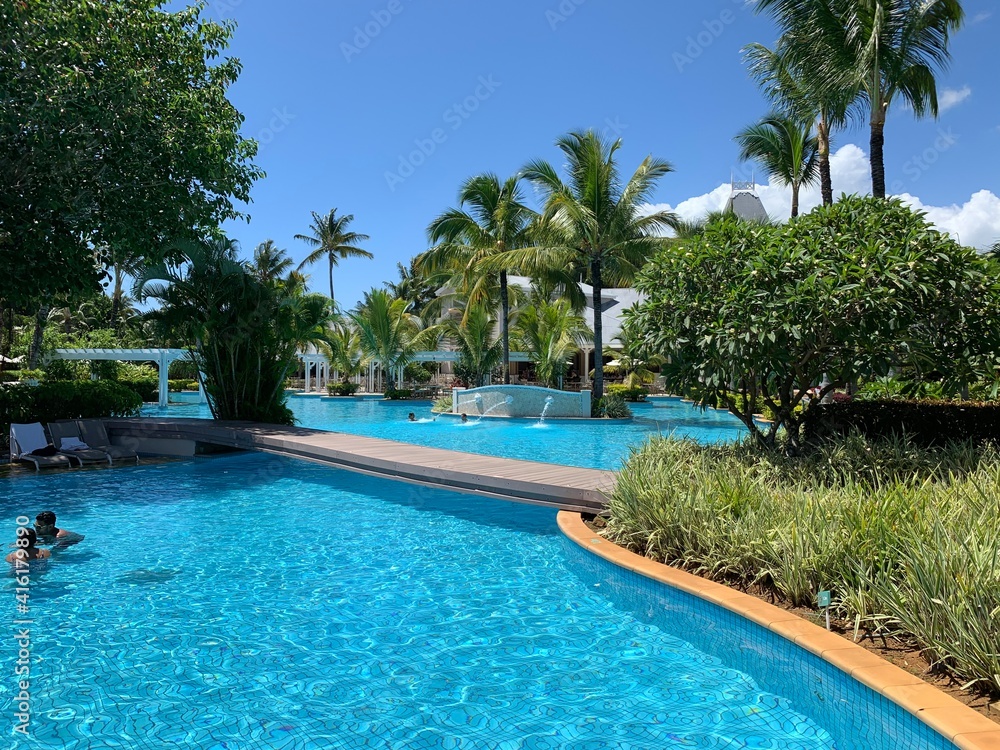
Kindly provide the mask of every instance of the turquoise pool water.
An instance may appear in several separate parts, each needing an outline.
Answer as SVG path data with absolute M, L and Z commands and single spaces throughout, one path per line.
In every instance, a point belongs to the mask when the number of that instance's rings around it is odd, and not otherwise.
M 31 740 L 23 743 L 6 727 L 9 747 L 79 750 L 94 748 L 196 748 L 200 750 L 371 748 L 569 749 L 758 748 L 869 750 L 951 748 L 914 719 L 806 653 L 713 606 L 613 567 L 581 550 L 557 533 L 554 511 L 422 488 L 257 453 L 174 463 L 1 479 L 0 528 L 13 540 L 15 517 L 54 508 L 62 526 L 87 535 L 85 540 L 32 569 L 28 614 L 15 613 L 14 580 L 5 579 L 5 622 L 31 618 Z M 10 672 L 0 682 L 1 702 L 11 717 L 15 680 Z M 2 662 L 12 672 L 18 649 L 12 636 L 4 640 Z
M 534 421 L 493 419 L 473 420 L 465 424 L 448 417 L 433 418 L 430 402 L 398 402 L 375 400 L 293 397 L 288 402 L 301 426 L 349 433 L 467 452 L 599 469 L 618 469 L 631 447 L 639 445 L 650 435 L 667 434 L 690 438 L 706 444 L 738 439 L 745 431 L 743 425 L 727 412 L 701 409 L 678 399 L 660 399 L 632 405 L 635 418 L 631 423 L 547 420 L 543 426 Z M 195 394 L 172 394 L 172 397 L 189 401 L 164 408 L 146 407 L 146 415 L 211 418 L 208 407 L 194 403 Z M 408 412 L 414 412 L 420 421 L 408 422 Z

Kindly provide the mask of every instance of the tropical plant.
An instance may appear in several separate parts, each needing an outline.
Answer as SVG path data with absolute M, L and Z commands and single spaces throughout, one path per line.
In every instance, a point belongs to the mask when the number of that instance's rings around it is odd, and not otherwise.
M 380 366 L 380 377 L 384 386 L 396 368 L 405 366 L 410 360 L 420 339 L 421 325 L 420 319 L 408 312 L 408 303 L 404 300 L 394 298 L 383 289 L 373 289 L 366 293 L 364 302 L 354 311 L 348 314 L 356 329 L 361 348 L 365 355 Z
M 495 287 L 499 298 L 503 377 L 504 384 L 510 382 L 510 351 L 509 332 L 510 300 L 508 290 L 508 272 L 512 266 L 488 267 L 486 262 L 507 252 L 531 246 L 530 228 L 537 214 L 525 205 L 518 177 L 511 177 L 503 182 L 494 174 L 488 173 L 469 178 L 459 190 L 459 208 L 449 209 L 434 220 L 428 228 L 428 235 L 433 247 L 418 258 L 418 268 L 430 271 L 450 269 L 455 272 L 463 294 L 469 303 L 467 311 L 479 310 L 490 300 Z
M 330 301 L 322 295 L 301 293 L 270 277 L 268 273 L 238 260 L 236 243 L 226 240 L 211 240 L 183 246 L 183 263 L 148 267 L 135 283 L 143 299 L 157 299 L 162 306 L 146 314 L 162 334 L 187 343 L 204 381 L 213 415 L 218 419 L 237 419 L 275 423 L 292 423 L 292 414 L 285 404 L 285 379 L 297 363 L 297 353 L 302 347 L 325 343 L 332 316 Z
M 900 96 L 917 117 L 939 114 L 935 70 L 945 67 L 950 60 L 949 44 L 952 33 L 959 29 L 964 19 L 961 0 L 781 0 L 759 0 L 755 8 L 772 13 L 781 28 L 802 42 L 811 39 L 813 44 L 799 43 L 791 45 L 792 63 L 816 72 L 815 82 L 833 81 L 839 89 L 846 76 L 853 78 L 870 112 L 870 153 L 873 196 L 885 198 L 884 132 L 889 106 Z
M 437 299 L 437 291 L 440 286 L 441 279 L 436 275 L 425 273 L 424 269 L 418 267 L 417 257 L 410 261 L 409 267 L 397 262 L 397 269 L 399 276 L 399 280 L 394 282 L 386 282 L 386 289 L 394 298 L 406 300 L 409 306 L 409 311 L 415 315 L 426 318 Z
M 998 280 L 991 276 L 989 262 L 933 229 L 923 216 L 897 201 L 846 197 L 832 206 L 823 206 L 781 228 L 728 221 L 710 224 L 704 236 L 665 247 L 644 270 L 636 287 L 648 297 L 626 314 L 626 333 L 641 342 L 642 351 L 662 355 L 667 387 L 677 394 L 699 389 L 702 397 L 726 404 L 758 441 L 773 446 L 779 427 L 787 428 L 790 451 L 798 450 L 800 428 L 812 404 L 861 377 L 878 377 L 901 365 L 971 382 L 996 367 L 997 327 L 990 322 L 1000 308 Z M 762 399 L 776 420 L 765 435 L 748 407 Z M 805 403 L 804 395 L 821 382 L 825 383 L 816 400 Z
M 757 80 L 765 95 L 783 116 L 802 123 L 815 122 L 817 163 L 823 205 L 833 204 L 833 192 L 830 159 L 833 130 L 845 126 L 857 108 L 852 106 L 858 96 L 858 85 L 847 71 L 837 71 L 823 65 L 833 55 L 829 50 L 821 51 L 826 41 L 818 38 L 809 30 L 809 23 L 800 23 L 791 28 L 786 28 L 776 49 L 772 50 L 760 44 L 751 44 L 743 49 L 751 76 Z
M 287 251 L 279 248 L 273 240 L 269 239 L 257 245 L 254 251 L 252 267 L 254 273 L 264 282 L 276 282 L 287 278 L 292 271 L 294 263 L 288 255 Z
M 334 291 L 333 270 L 340 260 L 351 257 L 374 258 L 370 252 L 361 248 L 359 244 L 371 238 L 367 235 L 349 231 L 349 225 L 354 221 L 354 216 L 349 214 L 338 216 L 336 207 L 324 216 L 312 211 L 311 235 L 295 234 L 295 239 L 303 241 L 315 249 L 299 265 L 298 270 L 327 258 L 329 266 L 330 300 L 334 300 Z
M 758 122 L 742 130 L 735 138 L 740 147 L 740 159 L 758 161 L 779 184 L 792 187 L 791 218 L 799 215 L 799 194 L 801 187 L 813 184 L 818 179 L 818 142 L 809 125 L 779 113 L 771 113 Z
M 855 638 L 863 631 L 881 637 L 894 636 L 919 645 L 935 668 L 987 693 L 1000 693 L 1000 633 L 995 624 L 1000 591 L 996 562 L 1000 549 L 1000 458 L 994 448 L 956 442 L 931 451 L 901 440 L 871 441 L 852 435 L 823 444 L 803 456 L 793 457 L 747 445 L 700 446 L 690 442 L 656 437 L 631 455 L 619 475 L 608 505 L 609 521 L 604 534 L 615 542 L 658 561 L 684 568 L 733 586 L 761 589 L 787 602 L 814 608 L 819 590 L 831 591 L 834 615 L 854 624 Z
M 449 319 L 442 322 L 439 327 L 440 333 L 456 345 L 459 357 L 455 371 L 458 376 L 477 387 L 482 387 L 490 373 L 503 362 L 504 351 L 502 342 L 495 339 L 494 334 L 498 322 L 483 304 L 470 304 L 461 320 Z
M 673 169 L 668 162 L 647 156 L 628 180 L 622 184 L 615 158 L 621 146 L 621 140 L 609 142 L 593 131 L 571 133 L 557 140 L 557 145 L 566 159 L 566 182 L 553 166 L 542 160 L 531 161 L 522 172 L 545 196 L 546 204 L 537 229 L 537 241 L 535 247 L 499 254 L 498 261 L 533 273 L 547 269 L 566 269 L 592 285 L 591 303 L 594 311 L 593 342 L 597 351 L 603 351 L 603 290 L 606 283 L 627 284 L 663 242 L 662 233 L 677 224 L 676 215 L 666 210 L 646 212 L 658 180 Z M 596 402 L 604 395 L 603 361 L 597 356 L 592 396 Z
M 347 321 L 340 320 L 332 325 L 326 344 L 326 350 L 332 368 L 341 378 L 345 384 L 353 377 L 362 373 L 366 363 L 358 329 Z
M 563 378 L 573 358 L 583 345 L 591 340 L 592 334 L 583 316 L 574 311 L 569 300 L 560 298 L 553 301 L 543 298 L 535 298 L 532 303 L 519 311 L 512 335 L 517 346 L 530 355 L 539 381 L 548 387 L 561 388 Z

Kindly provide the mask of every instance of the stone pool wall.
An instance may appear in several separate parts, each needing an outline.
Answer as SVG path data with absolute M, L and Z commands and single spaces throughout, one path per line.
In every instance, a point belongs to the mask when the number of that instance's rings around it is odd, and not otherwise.
M 480 416 L 489 412 L 489 416 L 506 417 L 539 418 L 545 406 L 547 397 L 553 399 L 546 413 L 546 418 L 591 418 L 591 391 L 569 392 L 530 386 L 498 385 L 474 389 L 452 389 L 453 413 L 458 414 L 464 413 L 470 416 Z M 509 404 L 505 403 L 508 397 L 514 400 Z

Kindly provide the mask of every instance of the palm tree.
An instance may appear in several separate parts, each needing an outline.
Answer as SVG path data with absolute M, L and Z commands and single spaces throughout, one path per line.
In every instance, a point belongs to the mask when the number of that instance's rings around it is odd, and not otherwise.
M 449 209 L 434 220 L 428 228 L 428 235 L 433 247 L 418 258 L 418 269 L 432 271 L 447 267 L 456 270 L 469 305 L 466 310 L 478 309 L 489 299 L 494 285 L 498 288 L 501 311 L 500 322 L 503 357 L 503 378 L 505 385 L 510 383 L 510 360 L 509 327 L 510 303 L 508 288 L 508 266 L 485 268 L 488 261 L 509 251 L 532 246 L 529 230 L 537 214 L 525 205 L 518 177 L 511 177 L 502 183 L 495 174 L 487 173 L 469 178 L 459 190 L 459 208 Z
M 504 352 L 502 342 L 493 338 L 498 321 L 491 315 L 487 306 L 482 304 L 474 304 L 469 306 L 461 320 L 449 319 L 440 324 L 441 333 L 457 345 L 459 359 L 456 374 L 466 379 L 476 387 L 483 387 L 487 377 L 503 360 Z
M 514 339 L 518 346 L 528 353 L 535 364 L 536 373 L 540 381 L 550 387 L 561 387 L 563 377 L 570 362 L 583 345 L 592 340 L 592 333 L 583 317 L 574 311 L 569 300 L 562 298 L 552 301 L 536 298 L 532 303 L 521 310 L 514 325 Z
M 140 273 L 145 260 L 145 253 L 122 245 L 113 245 L 108 254 L 113 278 L 112 301 L 112 307 L 110 315 L 111 327 L 118 328 L 124 295 L 124 280 L 126 275 L 134 277 Z
M 413 354 L 421 328 L 419 319 L 408 312 L 408 303 L 404 300 L 394 298 L 383 289 L 373 289 L 366 293 L 364 302 L 353 312 L 347 314 L 356 328 L 362 350 L 367 357 L 378 364 L 383 378 L 389 376 L 394 368 L 405 366 Z
M 852 104 L 858 97 L 858 85 L 844 71 L 840 77 L 816 68 L 823 58 L 816 50 L 820 43 L 811 32 L 802 37 L 802 27 L 787 30 L 774 51 L 760 44 L 751 44 L 743 49 L 750 72 L 777 110 L 786 116 L 803 123 L 815 122 L 819 174 L 823 205 L 833 204 L 833 192 L 830 159 L 833 129 L 845 127 L 855 110 Z M 792 51 L 804 47 L 810 52 L 800 61 Z
M 298 271 L 327 257 L 329 264 L 330 300 L 334 300 L 333 268 L 339 264 L 339 260 L 353 257 L 374 258 L 370 252 L 359 247 L 359 243 L 369 240 L 370 236 L 347 230 L 355 216 L 349 214 L 338 217 L 336 207 L 324 216 L 312 211 L 313 222 L 311 226 L 312 235 L 295 234 L 295 239 L 303 241 L 315 249 L 299 264 Z
M 773 112 L 758 122 L 743 129 L 735 138 L 741 149 L 740 159 L 758 161 L 778 183 L 792 188 L 791 218 L 797 217 L 799 212 L 799 196 L 800 188 L 816 182 L 818 175 L 818 141 L 811 131 L 811 126 L 789 117 Z
M 257 276 L 265 281 L 274 281 L 287 277 L 292 271 L 294 263 L 288 255 L 287 250 L 279 249 L 273 240 L 269 239 L 257 245 L 254 251 L 253 269 Z
M 784 32 L 793 30 L 793 36 L 802 40 L 812 38 L 813 45 L 794 44 L 793 58 L 819 72 L 818 80 L 831 79 L 841 82 L 846 74 L 852 76 L 869 110 L 870 150 L 873 196 L 885 198 L 884 131 L 888 109 L 897 96 L 902 98 L 918 117 L 939 114 L 935 70 L 945 67 L 950 60 L 949 45 L 951 34 L 959 29 L 964 19 L 961 0 L 758 0 L 756 9 L 771 12 Z
M 674 169 L 668 162 L 647 156 L 630 178 L 622 185 L 615 157 L 622 140 L 610 142 L 591 130 L 584 132 L 574 132 L 560 138 L 556 144 L 566 159 L 567 181 L 563 181 L 553 166 L 543 160 L 532 161 L 524 169 L 524 175 L 542 191 L 547 201 L 539 223 L 537 246 L 520 251 L 509 251 L 498 257 L 500 262 L 534 271 L 549 269 L 572 270 L 591 284 L 594 315 L 594 345 L 597 352 L 603 352 L 602 294 L 605 283 L 627 284 L 663 241 L 662 232 L 677 225 L 677 216 L 667 211 L 646 212 L 644 208 L 651 200 L 658 180 Z M 603 396 L 603 364 L 601 356 L 596 356 L 592 398 L 596 404 Z

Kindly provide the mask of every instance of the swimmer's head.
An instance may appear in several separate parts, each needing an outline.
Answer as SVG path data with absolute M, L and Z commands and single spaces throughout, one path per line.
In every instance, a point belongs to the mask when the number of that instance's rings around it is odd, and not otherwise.
M 467 422 L 468 420 L 467 414 L 466 413 L 462 413 L 461 416 L 461 421 L 463 422 Z
M 38 514 L 35 521 L 35 529 L 40 534 L 44 535 L 54 533 L 56 522 L 56 516 L 54 512 L 50 511 L 45 511 Z
M 416 421 L 415 413 L 412 412 L 408 414 L 408 420 L 411 421 Z

